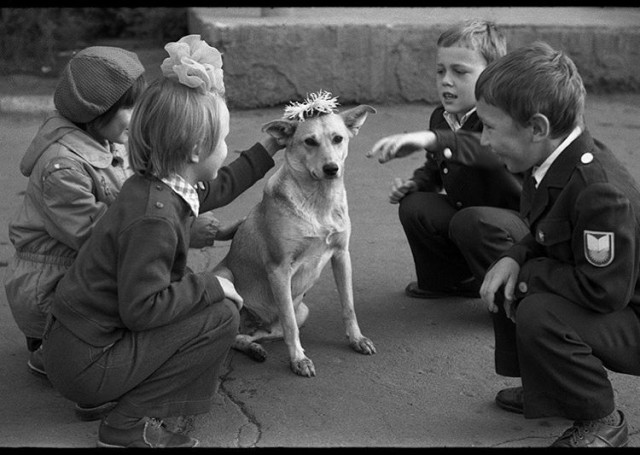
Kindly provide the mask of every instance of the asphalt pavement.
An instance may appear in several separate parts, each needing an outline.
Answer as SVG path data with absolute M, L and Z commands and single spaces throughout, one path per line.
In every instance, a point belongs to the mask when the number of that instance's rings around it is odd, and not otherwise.
M 422 157 L 411 157 L 382 165 L 364 156 L 374 142 L 385 135 L 424 128 L 433 106 L 420 104 L 374 105 L 378 112 L 370 117 L 353 141 L 347 163 L 346 180 L 353 230 L 351 242 L 356 309 L 362 332 L 376 344 L 377 355 L 363 356 L 348 348 L 332 273 L 328 266 L 305 300 L 311 311 L 301 335 L 302 345 L 317 368 L 316 378 L 301 378 L 289 371 L 286 347 L 280 340 L 266 344 L 269 356 L 265 363 L 256 363 L 237 351 L 230 354 L 217 396 L 217 403 L 209 413 L 197 417 L 193 434 L 203 446 L 223 448 L 323 447 L 547 447 L 571 422 L 561 418 L 528 420 L 498 408 L 492 400 L 499 389 L 519 384 L 516 379 L 496 376 L 493 366 L 493 334 L 487 310 L 479 299 L 452 298 L 427 301 L 408 298 L 402 293 L 406 284 L 415 278 L 410 251 L 397 217 L 397 206 L 387 203 L 387 194 L 392 178 L 408 176 L 422 163 Z M 12 319 L 4 293 L 0 292 L 0 392 L 0 447 L 47 447 L 70 448 L 95 447 L 99 423 L 76 420 L 72 403 L 59 395 L 47 382 L 29 373 L 26 364 L 28 355 L 23 337 Z M 21 201 L 27 180 L 18 172 L 18 163 L 41 122 L 41 114 L 0 113 L 0 150 L 4 162 L 0 168 L 0 262 L 1 277 L 13 252 L 6 226 Z M 608 145 L 640 181 L 640 162 L 637 149 L 640 137 L 640 94 L 588 97 L 587 124 L 593 135 Z M 230 150 L 246 149 L 257 140 L 261 124 L 281 116 L 282 107 L 231 112 Z M 631 447 L 640 447 L 640 398 L 638 377 L 610 373 L 619 407 L 625 412 L 630 425 Z M 264 179 L 228 206 L 214 212 L 222 220 L 243 216 L 260 198 Z M 195 270 L 213 265 L 226 253 L 227 242 L 214 247 L 191 251 L 190 263 Z

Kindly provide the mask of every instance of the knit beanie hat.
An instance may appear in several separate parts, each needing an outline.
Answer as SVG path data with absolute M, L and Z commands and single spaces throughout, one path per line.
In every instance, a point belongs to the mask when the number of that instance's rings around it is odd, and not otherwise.
M 116 103 L 133 84 L 138 77 L 143 74 L 144 68 L 136 54 L 120 48 L 104 46 L 94 46 L 82 50 L 72 57 L 66 66 L 57 85 L 54 95 L 54 105 L 61 115 L 76 123 L 88 123 L 104 113 Z

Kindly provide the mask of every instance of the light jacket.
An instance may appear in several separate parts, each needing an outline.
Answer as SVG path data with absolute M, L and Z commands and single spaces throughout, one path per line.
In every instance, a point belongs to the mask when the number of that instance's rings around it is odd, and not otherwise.
M 107 208 L 116 198 L 124 182 L 132 174 L 125 146 L 117 144 L 101 144 L 56 111 L 45 120 L 27 150 L 20 164 L 20 171 L 29 179 L 21 208 L 9 224 L 9 237 L 16 251 L 6 271 L 5 286 L 8 301 L 18 326 L 29 337 L 40 337 L 52 294 L 58 281 L 73 261 L 81 245 L 86 241 L 96 221 L 106 212 Z M 42 317 L 33 317 L 40 312 Z
M 87 238 L 95 221 L 100 218 L 115 199 L 123 183 L 132 174 L 124 145 L 115 144 L 102 145 L 78 127 L 58 114 L 54 114 L 44 122 L 20 163 L 20 170 L 29 180 L 21 209 L 9 225 L 9 237 L 17 252 L 22 252 L 69 257 L 75 257 L 77 251 Z

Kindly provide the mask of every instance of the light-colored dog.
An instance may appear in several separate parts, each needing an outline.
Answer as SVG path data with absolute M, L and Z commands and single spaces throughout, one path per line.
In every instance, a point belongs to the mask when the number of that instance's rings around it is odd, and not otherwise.
M 376 352 L 373 343 L 361 333 L 355 314 L 352 284 L 352 266 L 348 247 L 351 228 L 343 177 L 350 138 L 356 135 L 369 113 L 375 113 L 375 109 L 366 105 L 361 105 L 338 114 L 332 111 L 300 120 L 283 118 L 265 124 L 262 129 L 286 145 L 283 164 L 268 181 L 264 189 L 262 201 L 254 207 L 235 235 L 227 255 L 216 268 L 217 273 L 225 273 L 225 268 L 232 272 L 235 286 L 244 301 L 241 328 L 233 347 L 260 361 L 266 359 L 266 351 L 257 341 L 283 338 L 288 348 L 291 368 L 296 374 L 308 377 L 315 376 L 314 364 L 305 354 L 300 342 L 299 328 L 306 320 L 309 310 L 302 300 L 304 295 L 316 282 L 326 264 L 330 259 L 342 307 L 342 315 L 350 347 L 360 353 L 370 355 Z

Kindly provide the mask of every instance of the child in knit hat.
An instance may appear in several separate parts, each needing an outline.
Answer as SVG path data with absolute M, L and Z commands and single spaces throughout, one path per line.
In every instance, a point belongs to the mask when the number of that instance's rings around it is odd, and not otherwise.
M 32 372 L 43 374 L 41 339 L 54 290 L 59 280 L 71 264 L 78 250 L 88 237 L 96 220 L 100 218 L 115 199 L 123 183 L 132 174 L 125 149 L 132 106 L 146 86 L 143 67 L 136 54 L 117 47 L 96 46 L 87 48 L 77 53 L 68 63 L 61 76 L 54 94 L 55 111 L 44 121 L 20 163 L 20 171 L 29 179 L 21 208 L 9 225 L 9 237 L 16 251 L 8 266 L 5 276 L 5 291 L 14 318 L 20 330 L 25 334 L 30 355 L 28 364 Z
M 221 367 L 237 333 L 242 302 L 231 281 L 207 271 L 195 273 L 187 267 L 190 226 L 197 215 L 227 203 L 274 166 L 270 151 L 282 148 L 270 137 L 266 146 L 258 144 L 227 167 L 220 168 L 227 154 L 225 139 L 229 131 L 229 112 L 225 103 L 221 54 L 194 34 L 164 46 L 171 56 L 162 64 L 163 76 L 151 84 L 134 108 L 130 129 L 129 148 L 134 175 L 126 181 L 117 199 L 94 227 L 92 235 L 79 252 L 75 261 L 58 285 L 51 309 L 51 323 L 45 333 L 45 365 L 51 383 L 64 396 L 76 402 L 94 406 L 108 402 L 118 402 L 100 424 L 97 445 L 107 447 L 192 447 L 199 442 L 165 421 L 207 412 L 212 404 Z

